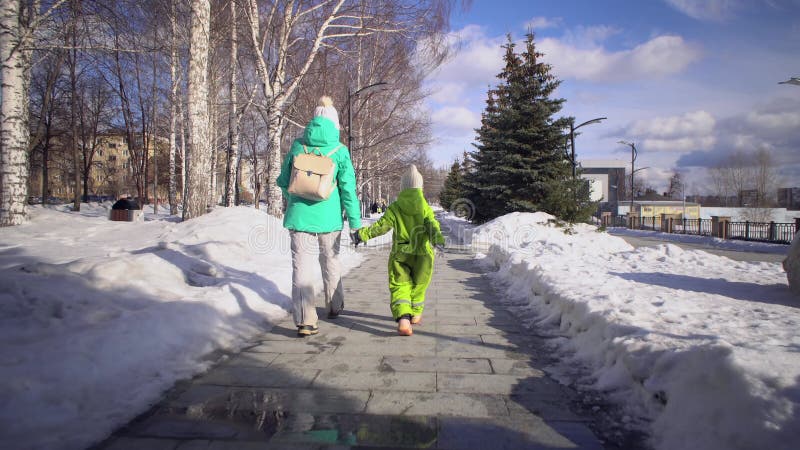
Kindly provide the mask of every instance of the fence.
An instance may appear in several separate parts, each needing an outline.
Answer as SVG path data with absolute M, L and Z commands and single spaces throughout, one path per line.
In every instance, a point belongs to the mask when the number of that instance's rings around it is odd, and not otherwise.
M 800 218 L 795 219 L 795 223 L 757 222 L 734 222 L 726 220 L 719 221 L 715 231 L 713 219 L 664 218 L 657 216 L 651 217 L 605 216 L 601 218 L 603 225 L 613 227 L 625 227 L 634 229 L 658 231 L 681 234 L 719 237 L 729 239 L 766 242 L 784 244 L 791 244 L 794 237 L 800 230 Z

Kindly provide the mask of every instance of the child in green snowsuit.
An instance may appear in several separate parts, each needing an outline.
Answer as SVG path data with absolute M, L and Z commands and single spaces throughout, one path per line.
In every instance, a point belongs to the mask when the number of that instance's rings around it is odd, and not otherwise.
M 434 263 L 434 253 L 432 245 L 441 250 L 444 245 L 444 238 L 440 230 L 440 226 L 422 193 L 423 179 L 415 166 L 411 165 L 404 174 L 401 180 L 401 191 L 396 201 L 389 205 L 384 214 L 378 221 L 351 234 L 352 241 L 356 246 L 393 229 L 392 246 L 388 263 L 388 274 L 391 299 L 390 305 L 393 317 L 398 323 L 398 333 L 407 337 L 413 333 L 411 326 L 420 322 L 424 306 L 426 290 L 431 281 Z

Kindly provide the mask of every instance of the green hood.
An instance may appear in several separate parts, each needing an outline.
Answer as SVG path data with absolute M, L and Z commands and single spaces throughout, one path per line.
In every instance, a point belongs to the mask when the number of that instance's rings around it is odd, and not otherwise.
M 424 209 L 423 205 L 427 206 L 427 203 L 424 197 L 422 189 L 418 188 L 410 188 L 401 191 L 393 205 L 400 211 L 401 215 L 405 216 L 422 215 Z
M 308 146 L 319 147 L 327 147 L 339 145 L 339 131 L 332 120 L 321 116 L 315 118 L 310 121 L 305 130 L 303 138 L 304 143 Z

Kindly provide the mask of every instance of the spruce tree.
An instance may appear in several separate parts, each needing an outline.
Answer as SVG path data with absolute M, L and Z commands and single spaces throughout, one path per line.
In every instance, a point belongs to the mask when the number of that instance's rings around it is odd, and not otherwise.
M 488 91 L 487 102 L 474 151 L 469 153 L 470 171 L 465 174 L 465 190 L 475 206 L 474 220 L 481 223 L 514 211 L 545 211 L 567 221 L 588 219 L 589 193 L 582 180 L 573 180 L 571 164 L 565 156 L 564 149 L 565 136 L 563 132 L 569 125 L 569 118 L 555 117 L 565 100 L 549 98 L 560 83 L 550 72 L 550 66 L 539 61 L 542 54 L 536 51 L 533 32 L 526 35 L 524 51 L 519 55 L 514 51 L 515 46 L 509 35 L 504 54 L 505 67 L 498 77 L 500 81 L 497 87 Z
M 452 203 L 464 197 L 463 184 L 463 178 L 461 165 L 457 159 L 453 164 L 445 180 L 439 196 L 440 205 L 446 210 L 450 211 Z

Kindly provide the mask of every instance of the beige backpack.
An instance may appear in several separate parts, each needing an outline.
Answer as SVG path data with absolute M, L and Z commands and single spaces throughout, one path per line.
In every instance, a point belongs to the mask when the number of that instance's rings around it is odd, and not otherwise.
M 303 153 L 296 156 L 293 161 L 290 180 L 287 192 L 305 199 L 321 201 L 327 199 L 336 186 L 334 178 L 335 170 L 335 164 L 331 157 L 335 153 L 343 146 L 340 144 L 328 153 L 324 155 L 308 150 L 304 144 Z

